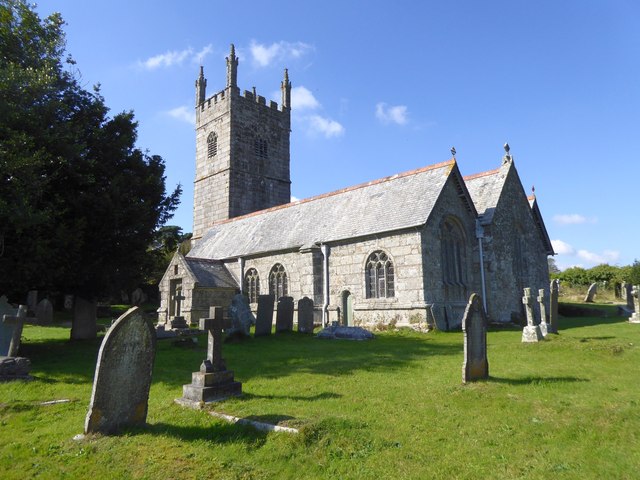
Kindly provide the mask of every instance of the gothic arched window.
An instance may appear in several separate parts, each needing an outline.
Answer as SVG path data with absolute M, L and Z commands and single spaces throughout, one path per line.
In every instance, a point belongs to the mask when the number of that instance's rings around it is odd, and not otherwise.
M 245 275 L 245 292 L 247 295 L 250 303 L 257 303 L 260 292 L 260 282 L 258 273 L 255 268 L 250 268 Z
M 217 155 L 217 135 L 213 132 L 212 132 L 208 135 L 207 140 L 207 154 L 208 158 L 210 158 L 216 155 Z
M 286 272 L 282 264 L 278 263 L 272 267 L 269 276 L 269 294 L 274 295 L 276 300 L 280 298 L 288 295 L 288 281 Z
M 394 268 L 393 263 L 384 251 L 375 251 L 368 257 L 365 269 L 366 283 L 366 298 L 382 298 L 395 296 L 394 279 Z
M 464 300 L 466 295 L 466 271 L 465 242 L 463 233 L 459 225 L 452 219 L 448 219 L 443 223 L 441 232 L 442 264 L 442 275 L 447 295 L 450 300 Z

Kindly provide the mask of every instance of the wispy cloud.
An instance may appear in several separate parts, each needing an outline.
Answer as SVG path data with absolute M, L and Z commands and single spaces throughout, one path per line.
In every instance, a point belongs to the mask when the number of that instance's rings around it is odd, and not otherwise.
M 292 110 L 300 111 L 305 110 L 313 110 L 319 108 L 320 104 L 314 96 L 313 93 L 303 86 L 293 87 L 291 90 L 291 106 Z
M 408 108 L 404 105 L 391 106 L 383 102 L 376 103 L 375 115 L 378 120 L 385 124 L 396 123 L 394 124 L 403 125 L 408 122 Z
M 200 50 L 194 53 L 194 49 L 191 47 L 181 50 L 171 50 L 164 53 L 155 55 L 145 60 L 140 60 L 137 62 L 137 66 L 145 70 L 155 70 L 161 68 L 167 68 L 182 64 L 186 62 L 193 63 L 202 63 L 205 57 L 213 52 L 213 46 L 210 44 L 204 47 Z
M 300 125 L 305 129 L 307 133 L 313 136 L 319 135 L 328 138 L 333 138 L 342 136 L 345 132 L 344 126 L 337 121 L 326 116 L 321 115 L 315 112 L 322 109 L 322 105 L 316 98 L 310 90 L 303 86 L 292 87 L 291 96 L 292 120 Z M 277 98 L 278 92 L 273 92 L 273 98 Z
M 585 250 L 578 250 L 577 257 L 591 264 L 596 265 L 606 263 L 614 263 L 619 260 L 620 255 L 619 251 L 610 250 L 606 250 L 601 254 L 599 254 Z
M 275 42 L 269 45 L 259 43 L 253 40 L 250 45 L 250 52 L 252 60 L 255 66 L 262 67 L 266 67 L 276 60 L 281 61 L 288 59 L 298 59 L 314 49 L 311 45 L 301 42 L 294 42 L 294 43 L 283 41 Z
M 567 255 L 571 255 L 575 254 L 575 249 L 569 244 L 561 240 L 551 240 L 552 245 L 554 250 L 557 254 Z
M 166 112 L 171 117 L 176 119 L 190 124 L 195 126 L 195 114 L 194 109 L 186 106 L 182 106 L 175 108 Z
M 620 256 L 620 252 L 616 250 L 605 250 L 601 253 L 597 253 L 584 249 L 576 249 L 571 245 L 561 240 L 551 240 L 554 250 L 560 258 L 558 260 L 558 266 L 565 268 L 572 266 L 578 266 L 587 268 L 604 263 L 613 264 L 619 260 Z
M 558 214 L 553 217 L 553 221 L 558 224 L 563 225 L 572 225 L 590 223 L 597 223 L 597 218 L 593 217 L 589 218 L 579 214 Z
M 310 126 L 312 131 L 323 135 L 327 138 L 342 136 L 345 131 L 344 127 L 338 122 L 331 119 L 323 117 L 319 115 L 313 115 L 309 117 Z

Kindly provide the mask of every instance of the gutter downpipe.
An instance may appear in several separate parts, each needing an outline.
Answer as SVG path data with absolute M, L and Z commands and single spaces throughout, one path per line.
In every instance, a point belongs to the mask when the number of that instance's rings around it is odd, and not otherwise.
M 238 257 L 238 263 L 240 275 L 239 281 L 240 289 L 240 293 L 242 294 L 246 293 L 244 291 L 244 274 L 245 262 L 244 258 L 240 257 Z
M 328 267 L 328 263 L 329 247 L 325 244 L 321 244 L 321 251 L 323 255 L 323 297 L 322 320 L 323 329 L 328 325 L 328 317 L 329 295 L 329 284 Z
M 480 266 L 481 280 L 482 296 L 483 308 L 486 316 L 487 314 L 487 302 L 486 295 L 485 274 L 484 270 L 483 249 L 483 245 L 482 240 L 484 237 L 484 232 L 479 219 L 476 219 L 476 236 L 478 240 Z

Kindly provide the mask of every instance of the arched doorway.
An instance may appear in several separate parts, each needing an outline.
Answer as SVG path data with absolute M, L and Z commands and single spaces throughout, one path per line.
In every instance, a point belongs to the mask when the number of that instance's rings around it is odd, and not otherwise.
M 342 325 L 347 326 L 353 326 L 353 295 L 348 291 L 346 290 L 342 292 Z

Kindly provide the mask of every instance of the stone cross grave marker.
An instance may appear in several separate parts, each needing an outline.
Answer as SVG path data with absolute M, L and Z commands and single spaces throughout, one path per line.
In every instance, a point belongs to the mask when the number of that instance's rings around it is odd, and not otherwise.
M 298 333 L 313 333 L 314 327 L 314 305 L 313 300 L 305 296 L 298 301 Z
M 523 328 L 522 341 L 524 343 L 538 342 L 544 338 L 540 330 L 540 326 L 535 324 L 533 306 L 533 298 L 531 295 L 531 288 L 524 288 L 524 295 L 522 299 L 525 308 L 527 320 L 527 325 Z
M 279 299 L 277 304 L 276 321 L 276 333 L 284 332 L 293 330 L 293 323 L 294 305 L 292 297 L 284 296 Z
M 634 285 L 631 294 L 633 299 L 634 305 L 634 312 L 629 319 L 629 323 L 640 323 L 640 285 Z
M 175 315 L 170 321 L 170 325 L 172 329 L 185 329 L 190 328 L 186 321 L 182 315 L 182 302 L 187 298 L 182 294 L 182 290 L 177 290 L 173 297 L 173 300 L 175 304 Z
M 556 279 L 550 282 L 550 310 L 548 330 L 551 333 L 558 334 L 558 308 L 559 286 L 559 280 Z
M 22 330 L 27 313 L 27 305 L 20 305 L 17 310 L 8 303 L 6 296 L 0 297 L 0 356 L 16 357 L 20 346 Z
M 149 393 L 156 347 L 156 335 L 152 323 L 144 317 L 142 311 L 137 307 L 133 307 L 118 318 L 105 335 L 99 351 L 89 409 L 85 422 L 85 434 L 92 433 L 111 434 L 130 426 L 140 426 L 146 423 Z
M 254 336 L 259 336 L 270 335 L 272 330 L 274 303 L 274 299 L 273 295 L 258 295 L 258 306 L 255 332 Z
M 473 293 L 470 297 L 463 316 L 462 322 L 462 326 L 464 338 L 464 359 L 462 369 L 462 379 L 463 383 L 488 378 L 489 374 L 489 369 L 487 357 L 487 322 L 482 305 L 481 299 L 479 295 Z
M 594 301 L 595 296 L 597 292 L 597 283 L 592 283 L 594 284 L 591 284 L 584 299 L 584 302 L 591 303 L 595 302 Z
M 192 384 L 183 385 L 183 397 L 175 401 L 184 405 L 196 406 L 202 403 L 222 400 L 231 396 L 238 396 L 242 394 L 242 383 L 234 381 L 233 371 L 227 370 L 225 361 L 222 356 L 222 331 L 224 326 L 223 307 L 212 307 L 213 313 L 213 318 L 199 319 L 199 329 L 207 331 L 208 340 L 207 347 L 207 356 L 201 365 L 200 371 L 192 373 Z
M 537 300 L 539 304 L 540 314 L 540 322 L 539 326 L 543 337 L 547 336 L 549 332 L 549 326 L 547 322 L 546 310 L 545 299 L 545 293 L 544 289 L 539 289 L 538 294 Z

